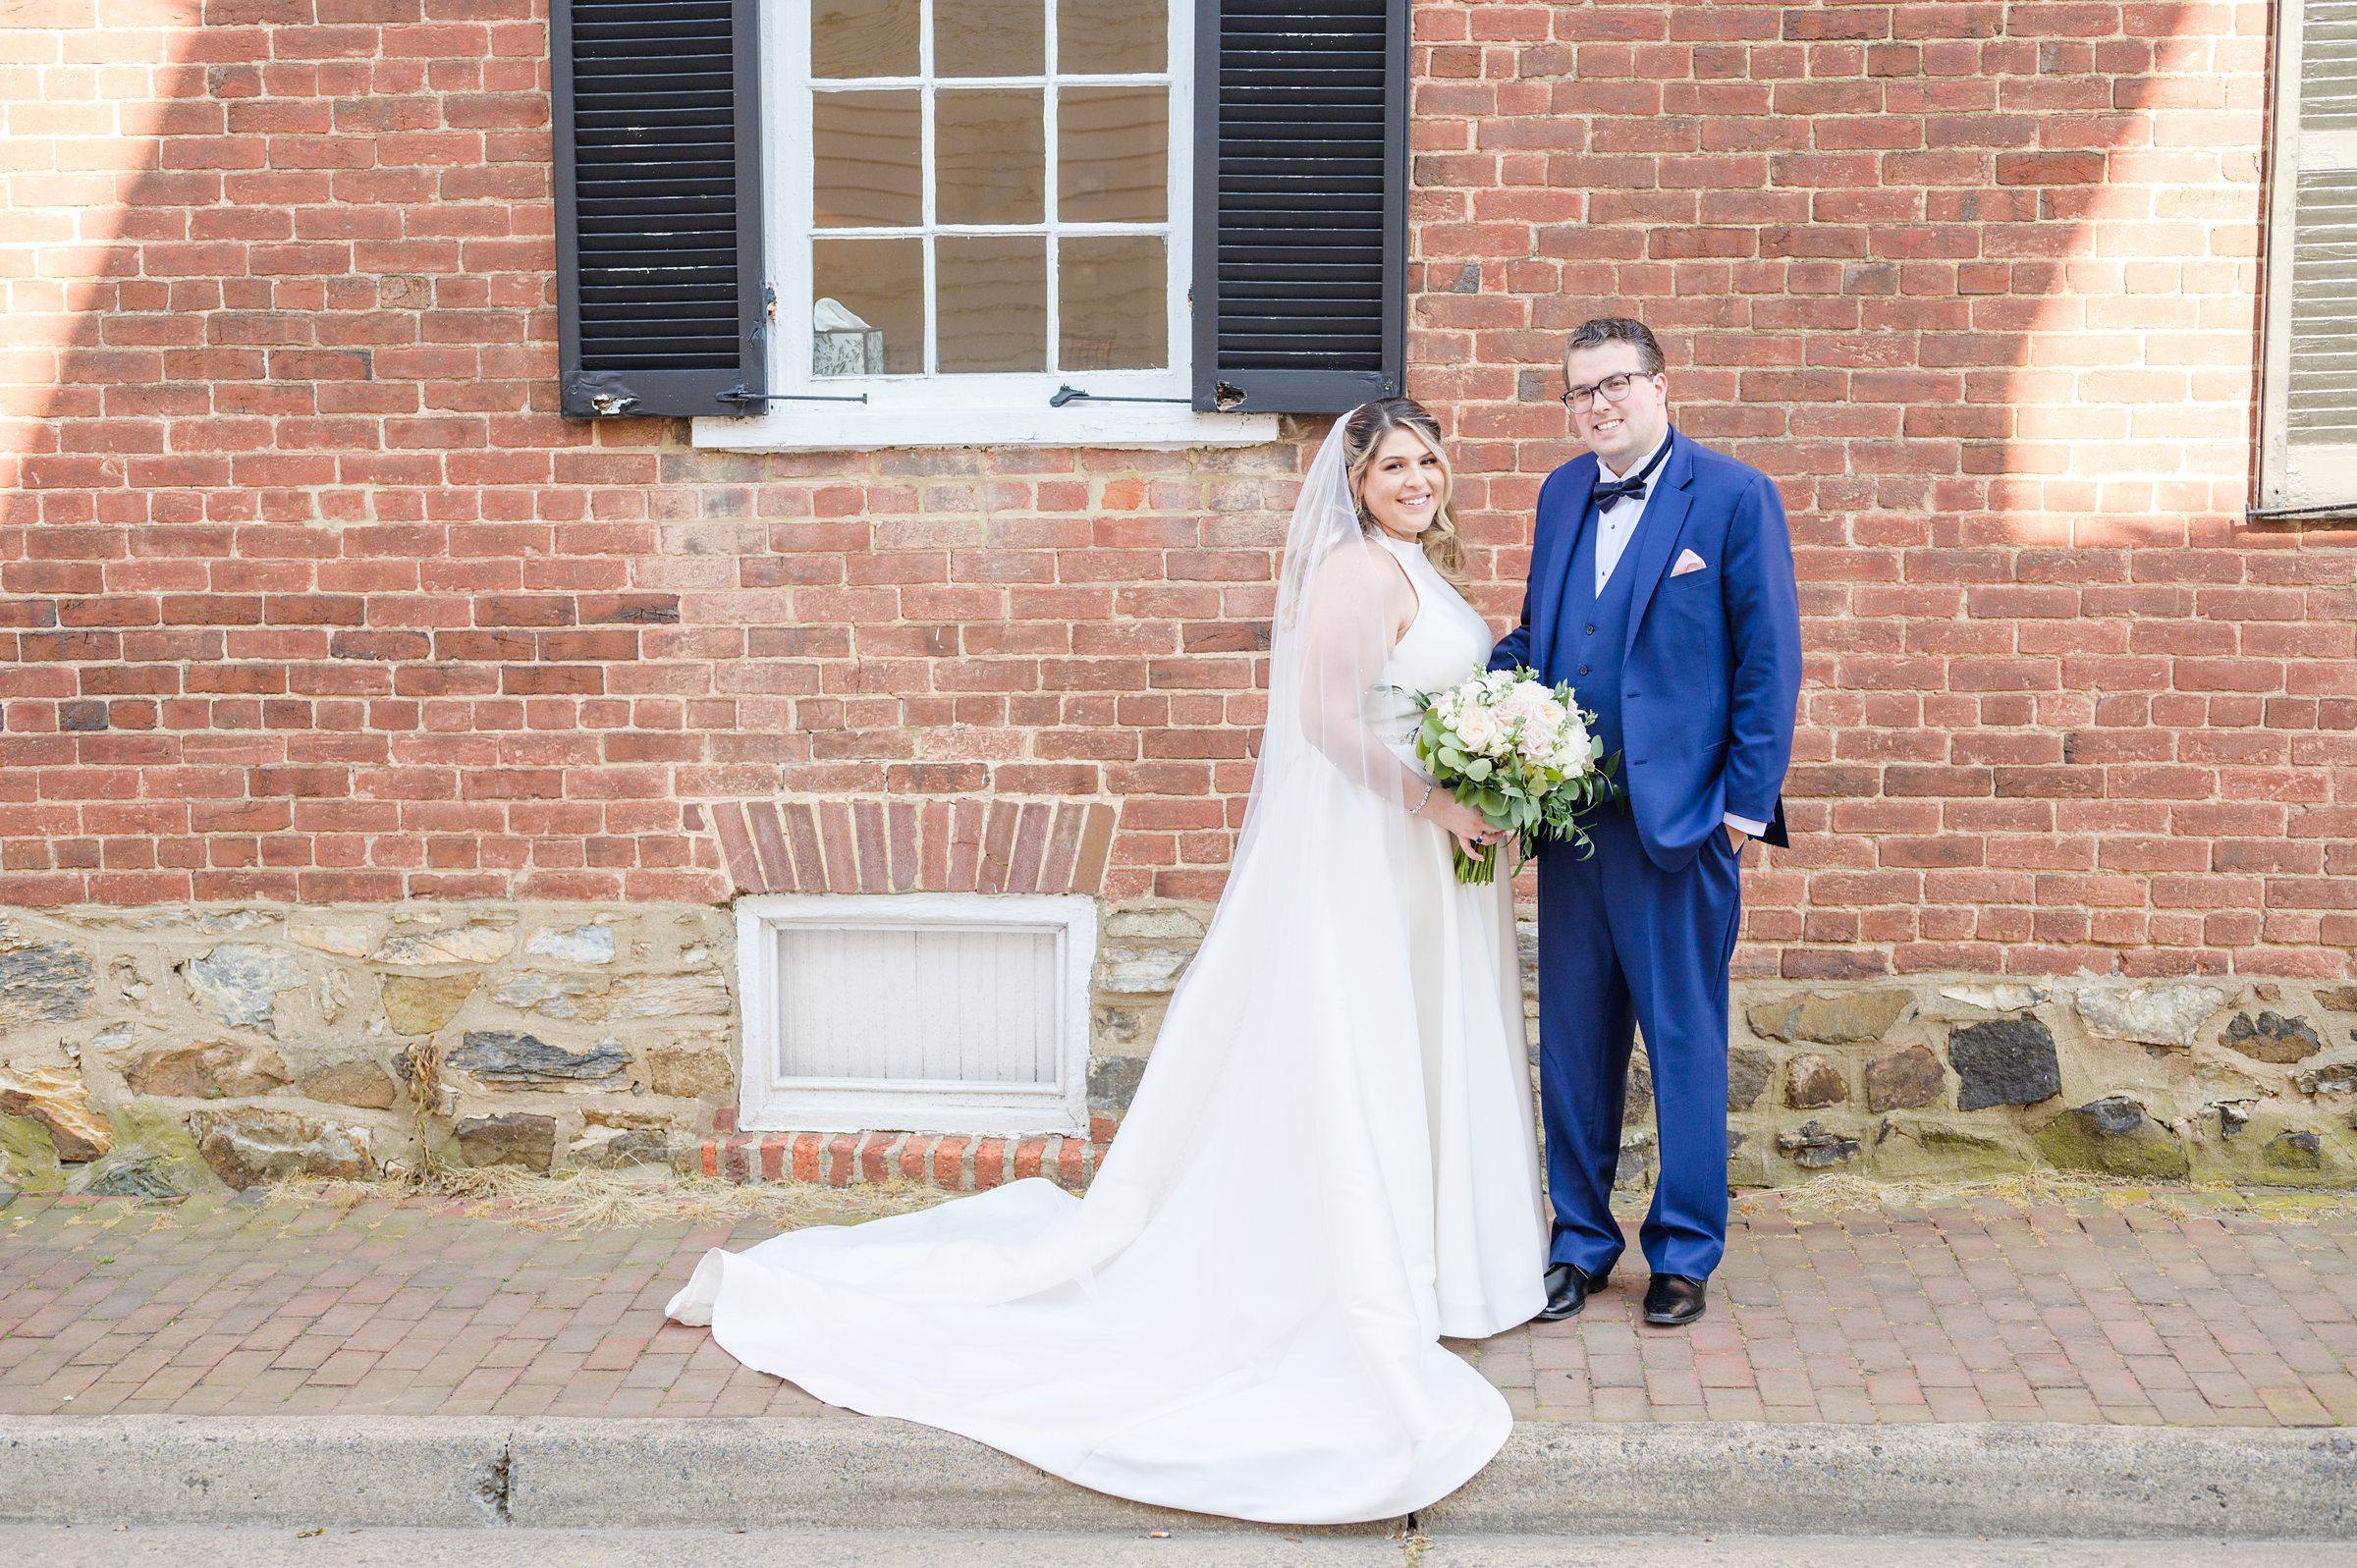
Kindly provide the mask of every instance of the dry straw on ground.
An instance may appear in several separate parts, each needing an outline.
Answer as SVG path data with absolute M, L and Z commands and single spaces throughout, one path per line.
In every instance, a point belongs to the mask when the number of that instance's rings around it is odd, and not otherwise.
M 920 1210 L 956 1195 L 907 1182 L 829 1187 L 798 1183 L 740 1185 L 712 1178 L 656 1171 L 586 1170 L 547 1177 L 509 1167 L 447 1167 L 371 1182 L 292 1178 L 271 1188 L 271 1200 L 350 1207 L 403 1197 L 460 1205 L 470 1215 L 499 1218 L 531 1229 L 604 1229 L 619 1226 L 763 1222 L 779 1229 L 853 1222 Z M 1844 1211 L 1912 1211 L 1962 1203 L 1993 1203 L 2023 1212 L 2098 1205 L 2110 1210 L 2140 1209 L 2176 1222 L 2204 1214 L 2240 1213 L 2279 1223 L 2321 1218 L 2329 1212 L 2357 1213 L 2357 1193 L 2140 1183 L 2099 1176 L 2044 1171 L 1972 1182 L 1876 1181 L 1852 1175 L 1824 1176 L 1799 1187 L 1742 1192 L 1733 1199 L 1736 1215 L 1829 1216 Z M 1617 1195 L 1616 1209 L 1641 1215 L 1650 1193 L 1633 1189 Z
M 1847 1174 L 1825 1175 L 1798 1187 L 1749 1191 L 1735 1195 L 1734 1208 L 1739 1216 L 1774 1211 L 1795 1216 L 1863 1210 L 1887 1213 L 1975 1202 L 1994 1203 L 2025 1213 L 2098 1205 L 2113 1211 L 2145 1210 L 2176 1223 L 2204 1215 L 2239 1214 L 2277 1223 L 2321 1218 L 2330 1214 L 2357 1214 L 2357 1191 L 2155 1183 L 2089 1173 L 2036 1170 L 1995 1178 L 1963 1182 L 1878 1180 Z
M 905 1181 L 833 1188 L 799 1183 L 740 1185 L 705 1176 L 588 1169 L 548 1177 L 506 1165 L 474 1168 L 444 1166 L 427 1173 L 413 1173 L 372 1182 L 294 1178 L 272 1186 L 271 1201 L 326 1204 L 349 1208 L 367 1202 L 410 1197 L 462 1205 L 469 1215 L 506 1220 L 528 1229 L 598 1229 L 675 1224 L 733 1224 L 748 1220 L 764 1221 L 781 1229 L 853 1222 L 924 1209 L 953 1195 Z
M 1796 1187 L 1740 1192 L 1734 1206 L 1743 1213 L 1771 1208 L 1792 1214 L 1859 1209 L 1888 1211 L 1974 1201 L 1993 1201 L 2018 1209 L 2097 1203 L 2112 1208 L 2155 1206 L 2176 1219 L 2190 1213 L 2182 1201 L 2200 1191 L 2209 1206 L 2236 1203 L 2236 1189 L 2163 1186 L 2097 1175 L 2040 1170 L 1971 1181 L 1881 1180 L 1850 1174 L 1823 1175 Z

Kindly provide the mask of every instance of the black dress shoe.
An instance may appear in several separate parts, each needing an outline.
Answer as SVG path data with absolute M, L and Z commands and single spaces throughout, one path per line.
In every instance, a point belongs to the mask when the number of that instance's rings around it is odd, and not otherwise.
M 1663 1326 L 1683 1326 L 1704 1316 L 1706 1301 L 1706 1280 L 1687 1276 L 1656 1272 L 1652 1275 L 1643 1303 L 1643 1313 L 1646 1324 Z
M 1553 1322 L 1564 1320 L 1581 1312 L 1590 1293 L 1604 1287 L 1609 1279 L 1609 1272 L 1592 1275 L 1568 1263 L 1553 1263 L 1547 1268 L 1544 1277 L 1547 1293 L 1547 1303 L 1534 1321 Z

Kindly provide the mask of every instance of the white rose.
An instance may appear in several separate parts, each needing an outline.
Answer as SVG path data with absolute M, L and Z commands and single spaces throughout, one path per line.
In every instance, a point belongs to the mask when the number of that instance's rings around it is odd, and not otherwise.
M 1573 716 L 1558 735 L 1555 766 L 1567 775 L 1583 773 L 1592 759 L 1600 753 L 1600 747 L 1591 737 L 1582 724 Z
M 1485 750 L 1497 735 L 1500 728 L 1489 710 L 1478 706 L 1468 706 L 1453 722 L 1452 728 L 1468 748 L 1477 751 Z

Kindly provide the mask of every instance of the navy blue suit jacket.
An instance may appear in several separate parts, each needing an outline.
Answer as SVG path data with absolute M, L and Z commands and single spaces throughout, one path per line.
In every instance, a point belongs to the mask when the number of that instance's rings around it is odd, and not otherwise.
M 1617 571 L 1635 572 L 1621 692 L 1623 784 L 1648 857 L 1668 871 L 1684 866 L 1728 813 L 1768 824 L 1767 841 L 1787 843 L 1781 791 L 1790 755 L 1801 666 L 1796 582 L 1784 512 L 1775 484 L 1759 470 L 1676 435 Z M 1555 665 L 1555 635 L 1570 561 L 1598 474 L 1598 459 L 1588 453 L 1559 467 L 1546 479 L 1537 502 L 1531 568 L 1519 625 L 1495 646 L 1490 669 L 1529 666 L 1551 684 L 1571 676 Z M 1672 565 L 1687 550 L 1704 562 L 1702 569 L 1672 576 Z

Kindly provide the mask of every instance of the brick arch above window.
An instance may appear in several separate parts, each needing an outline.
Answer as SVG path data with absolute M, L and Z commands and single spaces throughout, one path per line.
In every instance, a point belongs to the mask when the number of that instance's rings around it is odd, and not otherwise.
M 1115 804 L 1097 800 L 969 796 L 957 798 L 769 799 L 710 802 L 704 805 L 736 892 L 865 892 L 1098 893 L 1104 880 L 1117 815 Z

